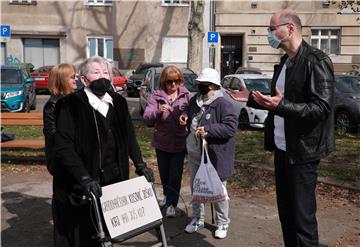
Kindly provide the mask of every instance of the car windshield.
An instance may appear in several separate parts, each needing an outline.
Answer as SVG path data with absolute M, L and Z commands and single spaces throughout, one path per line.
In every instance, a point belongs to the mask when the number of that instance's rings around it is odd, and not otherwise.
M 20 72 L 19 70 L 11 69 L 1 69 L 1 83 L 4 84 L 17 84 L 21 83 L 21 77 Z
M 53 68 L 51 67 L 41 67 L 37 69 L 32 73 L 49 73 L 49 71 Z
M 248 78 L 250 79 L 244 79 L 244 81 L 248 90 L 248 91 L 252 91 L 256 90 L 266 94 L 270 94 L 271 83 L 271 79 L 264 78 L 252 79 Z
M 337 77 L 336 80 L 336 88 L 340 91 L 344 93 L 360 93 L 360 82 L 358 79 L 351 77 Z

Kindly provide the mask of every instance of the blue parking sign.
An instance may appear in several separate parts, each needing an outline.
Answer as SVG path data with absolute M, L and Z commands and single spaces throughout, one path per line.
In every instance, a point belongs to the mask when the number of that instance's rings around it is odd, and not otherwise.
M 219 32 L 218 34 L 218 32 L 208 32 L 208 43 L 218 43 Z
M 4 37 L 10 37 L 11 33 L 10 30 L 10 26 L 8 25 L 1 25 L 1 36 Z

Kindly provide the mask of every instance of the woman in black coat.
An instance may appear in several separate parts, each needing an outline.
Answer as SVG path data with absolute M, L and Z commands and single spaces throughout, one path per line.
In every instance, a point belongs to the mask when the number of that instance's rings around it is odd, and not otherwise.
M 129 179 L 129 157 L 133 160 L 138 175 L 144 175 L 148 181 L 154 181 L 153 173 L 146 165 L 142 159 L 141 152 L 135 134 L 128 109 L 126 100 L 118 94 L 111 91 L 110 78 L 107 61 L 101 57 L 92 57 L 80 65 L 80 77 L 85 87 L 81 90 L 60 99 L 56 105 L 57 126 L 55 144 L 57 165 L 54 170 L 54 198 L 53 202 L 55 210 L 54 224 L 55 228 L 55 246 L 100 246 L 94 237 L 95 231 L 90 214 L 90 205 L 80 199 L 84 196 L 89 196 L 91 191 L 98 199 L 102 194 L 101 187 Z

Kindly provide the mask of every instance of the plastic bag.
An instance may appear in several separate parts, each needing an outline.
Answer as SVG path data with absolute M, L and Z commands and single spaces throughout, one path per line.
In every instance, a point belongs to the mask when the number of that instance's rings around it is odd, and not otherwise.
M 222 201 L 225 200 L 229 200 L 226 188 L 220 179 L 216 170 L 209 159 L 207 147 L 205 139 L 203 138 L 201 163 L 199 168 L 195 176 L 193 183 L 193 187 L 192 202 L 197 202 L 201 203 Z M 204 160 L 206 154 L 206 162 Z

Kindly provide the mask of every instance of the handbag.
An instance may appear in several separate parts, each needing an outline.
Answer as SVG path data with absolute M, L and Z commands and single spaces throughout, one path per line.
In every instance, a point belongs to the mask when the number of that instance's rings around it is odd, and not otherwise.
M 226 188 L 222 182 L 216 170 L 212 164 L 209 157 L 208 153 L 207 146 L 205 139 L 203 137 L 202 144 L 202 153 L 200 166 L 194 178 L 193 185 L 193 190 L 191 203 L 192 202 L 204 203 L 209 202 L 216 202 L 225 200 L 229 199 Z M 205 155 L 206 157 L 206 163 L 205 160 Z

